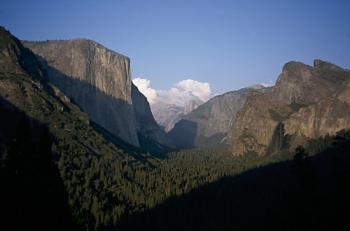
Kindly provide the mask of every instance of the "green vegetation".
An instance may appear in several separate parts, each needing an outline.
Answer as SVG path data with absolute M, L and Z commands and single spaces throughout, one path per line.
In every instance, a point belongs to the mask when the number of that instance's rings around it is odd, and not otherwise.
M 66 150 L 73 154 L 60 159 L 58 163 L 62 176 L 66 179 L 65 184 L 67 187 L 71 205 L 75 214 L 76 219 L 82 224 L 93 224 L 93 228 L 104 227 L 116 225 L 122 216 L 134 214 L 156 206 L 166 199 L 172 197 L 181 196 L 199 187 L 215 181 L 225 176 L 235 175 L 250 169 L 265 165 L 274 161 L 280 161 L 284 156 L 277 156 L 266 158 L 262 158 L 255 155 L 247 155 L 243 157 L 234 157 L 226 153 L 217 153 L 207 150 L 199 150 L 187 151 L 169 154 L 168 158 L 164 160 L 150 159 L 150 165 L 148 166 L 135 162 L 119 162 L 113 154 L 102 155 L 99 159 L 92 155 L 82 155 L 75 152 L 73 145 L 72 150 Z
M 244 130 L 240 136 L 239 137 L 239 138 L 243 143 L 245 139 L 255 139 L 255 137 L 246 130 L 248 129 L 244 129 Z
M 163 160 L 132 150 L 124 151 L 100 134 L 91 126 L 87 116 L 75 106 L 66 100 L 63 94 L 53 87 L 33 81 L 24 74 L 22 75 L 0 76 L 1 96 L 6 101 L 12 102 L 17 110 L 24 112 L 28 118 L 34 119 L 43 126 L 48 128 L 48 132 L 52 136 L 51 151 L 47 150 L 47 155 L 51 157 L 62 179 L 67 195 L 67 201 L 72 212 L 73 221 L 85 229 L 101 229 L 116 226 L 122 218 L 154 207 L 168 198 L 183 195 L 199 187 L 215 181 L 225 176 L 238 174 L 249 169 L 265 165 L 271 162 L 273 158 L 261 158 L 256 155 L 247 155 L 243 157 L 234 157 L 229 153 L 219 153 L 207 150 L 193 150 L 169 154 L 169 157 Z M 6 146 L 1 152 L 1 164 L 5 166 L 7 162 L 8 150 Z M 36 130 L 34 126 L 33 130 L 34 134 Z M 14 121 L 14 126 L 18 122 Z M 280 158 L 276 156 L 276 161 Z
M 9 77 L 1 75 L 0 86 L 7 86 L 0 89 L 1 95 L 5 102 L 10 101 L 14 103 L 13 107 L 25 113 L 29 121 L 34 119 L 41 124 L 39 127 L 45 127 L 52 138 L 50 145 L 43 139 L 45 145 L 37 144 L 44 147 L 40 152 L 50 158 L 54 164 L 51 168 L 57 168 L 64 188 L 67 194 L 67 200 L 74 222 L 86 230 L 102 230 L 125 225 L 127 220 L 134 216 L 156 208 L 161 204 L 167 202 L 169 198 L 180 198 L 187 195 L 191 195 L 200 189 L 211 185 L 228 177 L 237 177 L 247 172 L 254 171 L 268 165 L 290 159 L 292 155 L 278 155 L 258 156 L 253 153 L 248 153 L 244 156 L 236 157 L 225 151 L 201 150 L 191 150 L 172 153 L 165 159 L 160 159 L 131 150 L 126 152 L 97 132 L 91 125 L 85 114 L 79 111 L 77 107 L 66 101 L 64 97 L 57 90 L 49 86 L 36 87 L 38 83 L 32 81 L 25 76 L 18 75 Z M 16 172 L 17 167 L 8 163 L 18 163 L 23 160 L 15 158 L 20 150 L 31 150 L 32 143 L 25 141 L 29 133 L 24 133 L 23 149 L 12 149 L 18 145 L 1 144 L 0 161 L 2 172 Z M 342 131 L 335 137 L 326 136 L 315 140 L 310 140 L 306 146 L 307 153 L 315 153 L 346 141 L 350 139 L 349 132 Z M 309 185 L 313 178 L 313 173 L 309 170 L 308 163 L 303 160 L 307 157 L 302 156 L 295 169 L 296 173 L 303 185 Z M 45 169 L 38 168 L 37 172 L 30 169 L 29 174 L 35 174 L 29 181 L 36 181 L 38 174 L 46 174 Z M 38 156 L 25 155 L 31 163 L 36 163 Z M 233 183 L 220 183 L 220 191 Z M 32 129 L 32 133 L 37 133 L 37 125 L 28 129 Z M 249 134 L 244 134 L 243 138 L 250 138 Z M 18 126 L 18 121 L 13 122 L 13 126 Z M 19 127 L 18 133 L 26 130 Z M 15 176 L 11 175 L 9 179 L 16 180 Z M 68 211 L 62 207 L 60 211 Z M 54 173 L 52 178 L 57 179 Z M 204 210 L 199 210 L 201 215 Z
M 316 155 L 310 155 L 306 149 L 298 147 L 293 154 L 289 154 L 287 158 L 283 158 L 279 155 L 259 158 L 253 155 L 242 158 L 233 158 L 235 163 L 240 162 L 242 166 L 232 165 L 238 172 L 227 170 L 231 167 L 224 170 L 228 175 L 213 182 L 199 187 L 181 196 L 172 197 L 153 209 L 140 213 L 128 219 L 120 226 L 126 230 L 260 230 L 329 230 L 333 228 L 339 230 L 344 230 L 348 225 L 347 221 L 350 190 L 348 186 L 350 161 L 349 153 L 350 147 L 350 131 L 342 131 L 332 138 L 330 146 Z M 203 164 L 196 161 L 191 163 L 190 169 L 199 164 L 206 171 Z M 209 167 L 214 170 L 226 165 L 220 164 Z M 201 153 L 196 156 L 200 159 Z M 249 167 L 244 170 L 244 166 Z M 263 160 L 267 161 L 267 165 Z
M 215 181 L 225 176 L 235 175 L 248 170 L 262 166 L 272 162 L 282 160 L 283 156 L 263 157 L 259 157 L 256 155 L 247 155 L 243 157 L 234 157 L 228 153 L 215 153 L 211 151 L 201 150 L 194 150 L 169 154 L 169 158 L 162 160 L 151 159 L 149 167 L 133 162 L 120 162 L 116 160 L 113 154 L 102 155 L 99 159 L 92 155 L 70 155 L 60 159 L 58 166 L 59 166 L 63 177 L 67 179 L 65 182 L 70 196 L 70 203 L 75 213 L 75 217 L 79 220 L 81 224 L 93 224 L 92 228 L 99 228 L 117 225 L 120 220 L 123 216 L 138 213 L 162 203 L 166 198 L 181 196 L 199 187 Z M 73 172 L 69 169 L 75 168 Z
M 168 158 L 163 160 L 131 150 L 124 151 L 96 131 L 91 125 L 86 115 L 80 112 L 78 108 L 65 100 L 64 96 L 54 87 L 42 85 L 49 90 L 36 89 L 30 80 L 24 76 L 14 78 L 1 78 L 2 85 L 13 86 L 11 93 L 2 88 L 1 95 L 10 94 L 9 100 L 16 103 L 16 107 L 25 112 L 29 117 L 34 118 L 46 126 L 54 138 L 51 148 L 52 158 L 58 169 L 68 196 L 68 203 L 71 209 L 73 220 L 84 229 L 103 229 L 116 226 L 125 218 L 153 208 L 170 198 L 179 197 L 227 176 L 235 176 L 247 171 L 289 158 L 290 156 L 277 155 L 261 157 L 251 153 L 241 157 L 235 157 L 226 151 L 192 150 L 169 154 Z M 22 87 L 17 87 L 18 83 Z
M 148 223 L 162 230 L 200 230 L 204 228 L 214 230 L 230 229 L 234 226 L 245 228 L 257 225 L 260 229 L 272 230 L 259 224 L 265 221 L 278 224 L 280 230 L 287 226 L 291 230 L 302 230 L 294 224 L 309 224 L 306 230 L 318 230 L 313 221 L 323 221 L 325 212 L 330 211 L 333 215 L 339 203 L 347 210 L 349 203 L 344 204 L 350 192 L 341 185 L 347 185 L 349 174 L 350 131 L 341 131 L 335 137 L 326 136 L 308 142 L 305 149 L 297 148 L 294 159 L 289 153 L 261 156 L 249 152 L 243 156 L 235 156 L 224 150 L 192 150 L 170 153 L 166 159 L 160 159 L 123 145 L 119 145 L 117 140 L 91 124 L 87 116 L 67 100 L 65 96 L 55 88 L 39 78 L 42 71 L 32 57 L 19 46 L 17 50 L 25 61 L 19 65 L 15 51 L 13 59 L 5 59 L 0 68 L 0 155 L 1 208 L 12 220 L 2 215 L 4 222 L 9 222 L 14 230 L 32 229 L 41 230 L 112 230 L 119 228 L 135 230 L 131 227 L 140 225 L 138 230 L 155 230 L 144 225 Z M 285 120 L 291 110 L 279 111 L 270 109 L 270 115 L 277 121 Z M 251 138 L 250 134 L 245 133 L 239 138 L 244 139 Z M 316 155 L 308 158 L 308 152 L 312 155 L 321 152 L 319 160 Z M 346 212 L 335 214 L 341 217 Z M 38 78 L 30 78 L 36 73 Z M 7 47 L 0 45 L 0 49 Z
M 241 157 L 234 157 L 229 153 L 219 153 L 207 150 L 193 150 L 169 154 L 169 157 L 163 160 L 155 158 L 149 155 L 130 151 L 126 153 L 94 130 L 85 114 L 80 112 L 77 107 L 66 101 L 62 94 L 57 89 L 43 85 L 46 90 L 37 89 L 30 79 L 25 76 L 4 77 L 0 79 L 2 86 L 12 86 L 1 89 L 1 95 L 11 95 L 7 100 L 14 102 L 16 107 L 31 118 L 35 118 L 38 122 L 46 126 L 53 137 L 51 148 L 52 159 L 58 169 L 68 196 L 68 203 L 71 209 L 73 220 L 84 229 L 102 229 L 118 225 L 122 218 L 154 207 L 168 198 L 184 195 L 197 188 L 215 181 L 225 176 L 238 174 L 274 161 L 278 161 L 283 157 L 279 156 L 262 158 L 252 154 Z M 7 154 L 6 149 L 2 151 L 2 160 Z
M 300 102 L 293 101 L 290 105 L 289 103 L 289 107 L 295 112 L 300 110 L 299 109 L 303 107 L 307 107 L 308 105 L 304 103 Z
M 290 115 L 290 114 L 289 110 L 277 109 L 269 109 L 269 112 L 272 119 L 279 122 L 282 121 L 287 120 Z

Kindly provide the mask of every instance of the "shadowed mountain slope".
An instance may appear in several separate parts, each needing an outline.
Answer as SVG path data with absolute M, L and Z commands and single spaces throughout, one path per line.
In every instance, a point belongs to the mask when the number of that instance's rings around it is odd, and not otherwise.
M 65 94 L 73 100 L 83 111 L 87 113 L 92 120 L 116 136 L 133 145 L 140 147 L 140 142 L 139 138 L 153 141 L 153 143 L 158 143 L 159 148 L 158 152 L 165 148 L 164 146 L 170 146 L 170 142 L 166 138 L 165 134 L 158 126 L 153 117 L 148 103 L 146 99 L 132 83 L 131 79 L 130 62 L 129 58 L 112 51 L 93 41 L 84 39 L 76 39 L 74 40 L 60 40 L 40 42 L 33 42 L 23 41 L 24 45 L 32 50 L 38 57 L 47 73 L 48 80 L 56 86 Z
M 292 160 L 281 162 L 250 170 L 236 176 L 223 178 L 215 182 L 196 189 L 186 195 L 171 198 L 155 208 L 125 219 L 119 228 L 126 230 L 249 230 L 348 230 L 347 211 L 350 205 L 348 181 L 350 177 L 350 132 L 342 131 L 332 139 L 331 146 L 310 158 L 304 149 L 299 148 Z
M 221 147 L 227 145 L 227 139 L 226 137 L 235 120 L 237 113 L 243 106 L 249 93 L 253 91 L 266 92 L 270 90 L 270 88 L 266 88 L 261 85 L 256 85 L 256 86 L 245 88 L 220 95 L 214 97 L 188 114 L 183 116 L 181 120 L 176 123 L 174 127 L 168 134 L 178 148 L 192 148 L 197 147 L 201 148 L 208 147 L 212 148 L 215 147 Z

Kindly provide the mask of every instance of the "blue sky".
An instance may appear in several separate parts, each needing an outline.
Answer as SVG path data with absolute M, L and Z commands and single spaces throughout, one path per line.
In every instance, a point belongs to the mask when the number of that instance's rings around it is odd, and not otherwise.
M 140 77 L 150 79 L 152 87 L 166 90 L 181 80 L 188 78 L 209 83 L 214 93 L 220 93 L 256 83 L 266 83 L 275 81 L 282 68 L 283 64 L 291 60 L 296 60 L 311 64 L 316 57 L 327 60 L 346 68 L 350 68 L 350 1 L 330 0 L 287 1 L 281 0 L 254 1 L 250 0 L 134 0 L 68 1 L 2 0 L 0 4 L 0 24 L 4 26 L 20 39 L 35 40 L 80 38 L 90 38 L 114 50 L 131 57 L 133 78 Z

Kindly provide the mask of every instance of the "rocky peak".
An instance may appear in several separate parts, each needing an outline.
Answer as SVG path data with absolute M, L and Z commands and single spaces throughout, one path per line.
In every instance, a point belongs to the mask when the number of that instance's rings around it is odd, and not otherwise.
M 16 44 L 15 42 L 16 40 L 4 27 L 0 26 L 0 48 L 2 52 L 4 48 L 5 48 L 11 44 Z
M 290 62 L 285 65 L 272 91 L 261 94 L 252 93 L 248 97 L 245 104 L 238 113 L 231 133 L 233 146 L 232 153 L 239 154 L 243 154 L 246 152 L 255 152 L 260 154 L 272 153 L 284 145 L 286 136 L 288 138 L 291 148 L 311 138 L 316 138 L 323 135 L 332 134 L 342 129 L 350 128 L 349 108 L 350 96 L 349 86 L 350 76 L 350 72 L 327 62 L 319 60 L 315 60 L 314 68 L 299 62 Z
M 300 62 L 291 61 L 291 62 L 286 63 L 283 67 L 282 72 L 279 76 L 276 83 L 276 86 L 283 86 L 287 83 L 298 83 L 302 82 L 306 83 L 312 81 L 312 67 Z
M 315 69 L 326 71 L 326 70 L 331 71 L 342 71 L 344 70 L 340 67 L 336 65 L 329 62 L 324 61 L 319 59 L 315 59 L 313 63 L 314 68 L 317 68 Z
M 273 90 L 275 99 L 287 103 L 297 102 L 301 101 L 305 103 L 312 103 L 317 102 L 335 92 L 338 88 L 348 77 L 349 73 L 341 68 L 327 62 L 319 60 L 315 60 L 314 67 L 298 62 L 289 62 L 284 65 L 282 72 L 279 76 L 275 86 Z
M 24 71 L 35 79 L 43 79 L 43 70 L 41 66 L 33 54 L 27 49 L 22 45 L 20 41 L 9 33 L 5 28 L 0 26 L 0 67 L 3 72 L 10 73 L 21 71 Z

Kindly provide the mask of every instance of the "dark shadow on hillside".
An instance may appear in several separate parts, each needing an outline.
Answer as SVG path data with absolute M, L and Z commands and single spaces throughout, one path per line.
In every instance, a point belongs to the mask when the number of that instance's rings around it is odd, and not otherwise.
M 4 98 L 0 97 L 0 189 L 0 202 L 1 230 L 80 230 L 74 223 L 69 206 L 66 192 L 57 167 L 53 161 L 54 156 L 51 150 L 51 146 L 54 139 L 46 127 L 38 121 L 29 117 L 18 109 Z
M 227 148 L 230 146 L 226 144 L 225 144 L 224 140 L 227 135 L 227 133 L 216 133 L 208 137 L 204 136 L 198 136 L 198 138 L 197 140 L 198 146 L 205 148 Z
M 140 148 L 136 147 L 135 145 L 138 140 L 140 135 L 137 132 L 137 121 L 133 120 L 134 112 L 133 105 L 125 101 L 106 94 L 105 93 L 89 83 L 81 80 L 70 77 L 53 67 L 41 56 L 37 55 L 38 60 L 41 62 L 47 74 L 48 81 L 60 89 L 63 93 L 69 97 L 72 102 L 80 108 L 83 112 L 87 113 L 97 131 L 107 138 L 112 137 L 111 141 L 127 151 L 136 151 L 140 153 L 150 152 L 152 154 L 162 157 L 167 150 L 166 146 L 161 145 L 154 146 L 146 142 L 153 140 L 149 138 L 142 140 L 145 142 L 140 142 Z
M 197 189 L 186 195 L 176 198 L 171 198 L 155 208 L 134 216 L 126 217 L 120 224 L 121 230 L 349 230 L 348 218 L 350 205 L 350 141 L 341 140 L 334 146 L 317 155 L 307 158 L 300 156 L 291 161 L 286 161 L 252 170 L 234 177 L 226 177 L 216 182 Z
M 180 149 L 188 149 L 195 148 L 195 141 L 197 134 L 197 130 L 198 124 L 195 122 L 183 119 L 176 123 L 174 128 L 168 133 L 169 138 L 171 139 L 176 147 Z
M 218 132 L 208 137 L 200 134 L 198 134 L 198 122 L 182 119 L 175 124 L 174 128 L 170 130 L 166 135 L 171 139 L 178 151 L 182 149 L 206 148 L 222 148 L 229 147 L 225 144 L 224 139 L 227 135 L 226 133 L 222 133 Z
M 285 134 L 284 124 L 281 122 L 279 122 L 274 130 L 271 141 L 268 147 L 267 148 L 267 154 L 275 154 L 279 152 L 284 149 L 288 150 L 288 136 L 286 135 Z
M 148 161 L 146 157 L 143 154 L 147 152 L 145 149 L 134 146 L 124 141 L 108 131 L 95 122 L 91 121 L 91 126 L 100 134 L 107 140 L 111 142 L 119 148 L 123 150 L 136 159 L 142 162 L 146 162 Z M 156 156 L 160 158 L 164 158 L 165 157 L 164 152 L 159 153 L 155 152 L 150 152 L 155 156 Z

